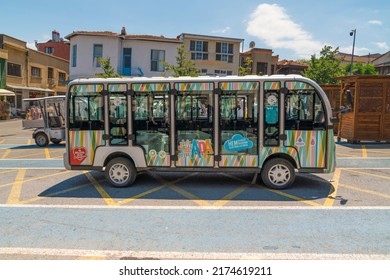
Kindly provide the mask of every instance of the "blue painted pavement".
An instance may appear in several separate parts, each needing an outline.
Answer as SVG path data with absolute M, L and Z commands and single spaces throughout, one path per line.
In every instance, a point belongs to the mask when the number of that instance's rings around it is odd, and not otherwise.
M 390 208 L 375 209 L 345 208 L 328 209 L 322 208 L 255 209 L 225 208 L 216 209 L 202 208 L 195 209 L 137 208 L 113 208 L 109 207 L 89 208 L 11 207 L 2 206 L 0 210 L 0 248 L 42 248 L 63 249 L 178 252 L 254 253 L 335 254 L 377 254 L 390 257 Z

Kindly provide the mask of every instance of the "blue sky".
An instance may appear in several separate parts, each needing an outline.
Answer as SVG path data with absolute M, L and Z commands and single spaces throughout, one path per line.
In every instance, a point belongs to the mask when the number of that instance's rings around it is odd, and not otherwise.
M 311 54 L 318 53 L 325 44 L 340 48 L 342 52 L 351 53 L 353 38 L 348 34 L 352 29 L 356 29 L 355 54 L 362 55 L 370 53 L 384 53 L 390 50 L 390 0 L 330 0 L 326 1 L 300 0 L 261 1 L 257 0 L 159 0 L 110 0 L 28 1 L 18 1 L 1 1 L 0 6 L 0 34 L 5 34 L 28 42 L 31 47 L 36 39 L 40 43 L 49 40 L 54 29 L 60 32 L 62 38 L 76 30 L 120 32 L 122 26 L 125 26 L 128 34 L 164 35 L 166 37 L 175 37 L 182 33 L 190 33 L 238 38 L 244 39 L 244 49 L 248 50 L 250 41 L 255 41 L 256 47 L 272 49 L 279 59 L 292 59 L 309 58 Z

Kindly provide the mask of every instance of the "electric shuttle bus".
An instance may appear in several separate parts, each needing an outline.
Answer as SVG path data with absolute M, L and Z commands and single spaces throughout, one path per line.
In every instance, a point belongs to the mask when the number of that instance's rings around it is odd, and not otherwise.
M 96 78 L 75 80 L 69 83 L 66 98 L 66 151 L 64 155 L 64 166 L 70 170 L 102 170 L 110 184 L 116 187 L 130 186 L 136 178 L 138 172 L 148 170 L 157 171 L 236 172 L 252 172 L 256 179 L 259 173 L 265 185 L 275 189 L 288 188 L 294 181 L 296 172 L 325 173 L 333 172 L 335 168 L 335 149 L 332 112 L 327 96 L 319 86 L 311 80 L 298 75 L 275 75 L 273 76 L 251 76 L 155 78 L 112 78 L 106 79 Z

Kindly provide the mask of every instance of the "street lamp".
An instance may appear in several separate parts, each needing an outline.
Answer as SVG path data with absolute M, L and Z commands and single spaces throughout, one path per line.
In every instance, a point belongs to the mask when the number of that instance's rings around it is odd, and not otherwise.
M 350 70 L 350 75 L 352 75 L 352 69 L 353 65 L 354 53 L 355 43 L 356 33 L 356 29 L 352 29 L 350 33 L 349 32 L 350 36 L 353 36 L 353 40 L 352 53 L 351 63 Z

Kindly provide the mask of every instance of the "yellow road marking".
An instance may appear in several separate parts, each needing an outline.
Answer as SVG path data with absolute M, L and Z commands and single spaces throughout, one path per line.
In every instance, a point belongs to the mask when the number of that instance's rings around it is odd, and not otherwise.
M 123 200 L 118 203 L 121 205 L 123 205 L 137 199 L 152 193 L 157 191 L 165 187 L 163 186 L 159 186 L 147 191 L 141 193 L 129 198 Z
M 365 145 L 362 145 L 362 156 L 363 158 L 367 158 L 367 150 Z
M 307 204 L 311 206 L 317 206 L 315 207 L 324 206 L 314 201 L 307 200 L 303 198 L 293 195 L 287 193 L 279 190 L 271 189 L 261 185 L 257 184 L 254 185 L 254 186 L 259 189 L 260 189 L 275 193 L 282 196 L 289 198 L 293 200 Z M 222 174 L 224 175 L 231 178 L 245 183 L 249 184 L 251 183 L 247 181 L 240 178 L 237 178 L 229 174 Z
M 380 178 L 386 179 L 390 179 L 390 177 L 388 176 L 379 175 L 365 172 L 349 169 L 342 169 L 346 171 L 362 174 L 365 175 L 367 175 Z
M 27 142 L 28 145 L 31 145 L 32 144 L 32 140 L 30 138 Z
M 353 186 L 344 184 L 340 184 L 340 186 L 346 188 L 370 194 L 381 197 L 385 198 L 390 199 L 390 195 L 384 194 L 378 192 L 365 189 L 363 189 Z
M 4 140 L 2 140 L 1 139 L 0 144 L 2 144 L 6 141 Z
M 72 171 L 64 171 L 64 172 L 52 174 L 46 175 L 45 176 L 35 177 L 30 179 L 24 180 L 24 183 L 27 182 L 38 180 L 49 177 L 56 176 L 61 174 L 65 174 L 70 172 Z M 8 183 L 6 184 L 0 185 L 0 189 L 2 187 L 5 187 L 13 185 L 13 183 Z
M 26 204 L 44 199 L 47 197 L 54 197 L 70 192 L 86 187 L 91 185 L 90 181 L 89 183 L 87 183 L 80 185 L 64 190 L 59 191 L 52 193 L 49 194 L 44 197 L 36 197 L 21 201 L 19 201 L 23 204 Z
M 220 207 L 226 204 L 231 200 L 233 199 L 248 188 L 248 187 L 252 186 L 250 184 L 246 184 L 239 187 L 233 191 L 217 201 L 218 202 L 213 203 L 212 206 Z
M 45 148 L 44 150 L 45 154 L 45 158 L 48 159 L 52 158 L 50 156 L 50 154 L 48 148 Z
M 11 192 L 8 198 L 6 203 L 9 204 L 15 204 L 19 203 L 19 200 L 23 183 L 24 182 L 24 178 L 26 171 L 26 169 L 20 169 L 18 172 L 14 182 L 12 185 Z
M 7 149 L 1 158 L 2 159 L 6 159 L 9 154 L 10 154 L 11 150 L 9 149 Z
M 339 185 L 339 182 L 341 173 L 341 169 L 337 168 L 336 167 L 332 180 L 332 184 L 333 188 L 329 194 L 328 195 L 323 205 L 324 206 L 333 206 L 334 200 L 335 200 Z
M 112 206 L 118 206 L 119 204 L 113 200 L 100 184 L 97 181 L 88 171 L 85 171 L 83 172 L 92 184 L 103 198 L 107 205 Z
M 12 170 L 0 171 L 0 174 L 9 173 L 17 171 L 17 170 L 14 169 Z
M 203 200 L 195 195 L 184 190 L 183 189 L 173 185 L 170 186 L 170 188 L 183 196 L 191 200 L 195 203 L 201 206 L 211 206 L 211 204 L 204 200 Z

